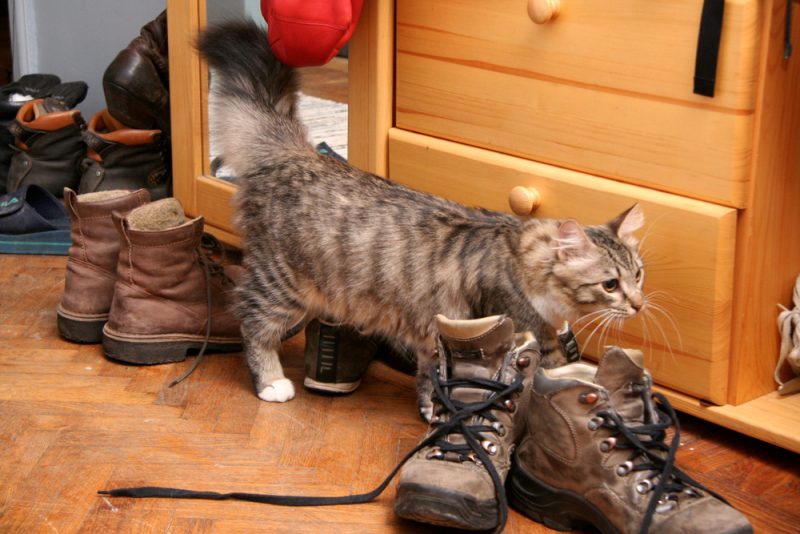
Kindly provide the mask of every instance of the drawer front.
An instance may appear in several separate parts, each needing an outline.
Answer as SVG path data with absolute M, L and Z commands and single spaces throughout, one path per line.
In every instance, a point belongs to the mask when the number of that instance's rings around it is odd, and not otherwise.
M 640 232 L 646 275 L 646 293 L 664 292 L 656 301 L 672 319 L 657 311 L 650 312 L 648 320 L 640 316 L 627 321 L 619 338 L 610 333 L 605 342 L 644 349 L 648 367 L 659 384 L 719 404 L 727 402 L 728 368 L 736 214 L 733 209 L 605 179 L 393 128 L 389 143 L 389 177 L 403 184 L 466 204 L 509 212 L 508 195 L 512 188 L 519 186 L 533 187 L 540 193 L 541 206 L 534 215 L 545 218 L 574 218 L 587 225 L 605 222 L 638 201 L 645 212 L 645 228 Z M 586 348 L 587 353 L 598 354 L 597 334 Z
M 761 22 L 760 3 L 752 0 L 726 1 L 715 97 L 693 95 L 693 77 L 702 0 L 655 2 L 648 0 L 561 0 L 561 14 L 546 24 L 536 24 L 527 16 L 525 0 L 483 2 L 476 0 L 398 0 L 396 18 L 396 125 L 402 128 L 646 186 L 738 207 L 743 206 L 751 159 L 757 57 Z

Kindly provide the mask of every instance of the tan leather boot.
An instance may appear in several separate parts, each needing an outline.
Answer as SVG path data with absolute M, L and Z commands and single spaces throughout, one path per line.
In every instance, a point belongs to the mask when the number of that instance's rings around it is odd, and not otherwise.
M 239 323 L 232 311 L 232 290 L 243 269 L 237 266 L 222 266 L 211 261 L 202 249 L 203 221 L 201 217 L 186 222 L 181 204 L 175 198 L 165 198 L 133 210 L 125 217 L 114 217 L 122 244 L 117 267 L 117 278 L 109 319 L 103 330 L 103 350 L 108 357 L 130 363 L 157 364 L 184 360 L 189 352 L 205 348 L 210 351 L 238 351 L 241 347 Z
M 529 394 L 527 386 L 533 369 L 539 364 L 539 346 L 529 335 L 517 349 L 511 320 L 502 315 L 467 321 L 452 321 L 437 315 L 436 322 L 440 333 L 438 369 L 430 373 L 434 384 L 433 417 L 423 442 L 430 443 L 415 454 L 401 469 L 394 510 L 401 517 L 442 526 L 479 530 L 501 527 L 505 522 L 506 504 L 503 486 L 510 464 L 510 457 L 515 441 L 522 435 Z
M 752 529 L 745 517 L 712 492 L 694 481 L 675 466 L 675 455 L 680 437 L 677 425 L 669 443 L 665 442 L 666 430 L 678 420 L 667 399 L 651 391 L 651 376 L 643 367 L 642 353 L 611 347 L 597 367 L 577 363 L 547 370 L 540 368 L 534 376 L 526 434 L 517 450 L 507 487 L 510 506 L 555 530 L 581 530 L 590 525 L 604 533 L 751 533 Z
M 112 219 L 112 212 L 125 213 L 150 201 L 148 192 L 142 189 L 132 192 L 119 190 L 78 195 L 67 187 L 64 191 L 64 199 L 71 221 L 70 230 L 72 243 L 69 249 L 65 280 L 65 290 L 57 310 L 57 323 L 60 334 L 68 340 L 80 343 L 99 343 L 102 338 L 102 328 L 108 319 L 114 288 L 120 240 Z

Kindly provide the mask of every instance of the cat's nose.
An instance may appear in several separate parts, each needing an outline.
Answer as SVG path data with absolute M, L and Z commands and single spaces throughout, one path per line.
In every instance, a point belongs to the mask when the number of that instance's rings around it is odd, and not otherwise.
M 634 312 L 635 313 L 640 311 L 644 304 L 643 299 L 641 295 L 634 295 L 629 298 L 629 303 Z

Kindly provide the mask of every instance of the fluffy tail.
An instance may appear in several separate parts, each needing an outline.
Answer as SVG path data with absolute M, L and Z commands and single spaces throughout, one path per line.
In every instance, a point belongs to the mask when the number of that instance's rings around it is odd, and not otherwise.
M 226 165 L 230 166 L 238 177 L 245 177 L 265 165 L 271 165 L 300 149 L 309 150 L 305 127 L 297 120 L 295 106 L 298 83 L 295 71 L 280 62 L 273 54 L 269 47 L 265 30 L 251 21 L 234 21 L 210 26 L 201 33 L 197 42 L 197 48 L 210 67 L 210 127 L 212 140 Z

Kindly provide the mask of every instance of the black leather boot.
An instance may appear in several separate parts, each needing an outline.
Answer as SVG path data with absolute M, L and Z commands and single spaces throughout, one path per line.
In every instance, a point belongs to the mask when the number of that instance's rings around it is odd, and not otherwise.
M 11 158 L 14 152 L 10 145 L 14 144 L 14 138 L 8 127 L 15 118 L 20 109 L 26 102 L 38 98 L 42 98 L 48 95 L 51 89 L 60 83 L 60 77 L 50 74 L 28 74 L 13 82 L 0 87 L 0 195 L 6 193 L 6 182 Z
M 166 10 L 158 17 L 141 28 L 141 33 L 124 49 L 115 58 L 106 69 L 103 79 L 103 87 L 108 109 L 111 115 L 129 127 L 140 129 L 160 129 L 168 138 L 170 130 L 169 82 Z
M 123 189 L 134 190 L 145 187 L 154 201 L 171 195 L 171 174 L 168 160 L 169 152 L 161 131 L 156 129 L 146 130 L 129 128 L 112 117 L 106 109 L 95 114 L 89 122 L 87 128 L 82 135 L 88 148 L 79 187 L 80 194 L 98 191 Z
M 12 157 L 7 180 L 8 191 L 15 191 L 24 185 L 35 184 L 44 188 L 57 197 L 61 197 L 65 187 L 77 189 L 80 176 L 79 163 L 87 151 L 81 136 L 85 124 L 79 110 L 69 110 L 60 98 L 48 98 L 34 100 L 23 105 L 9 128 L 15 140 L 15 152 Z

